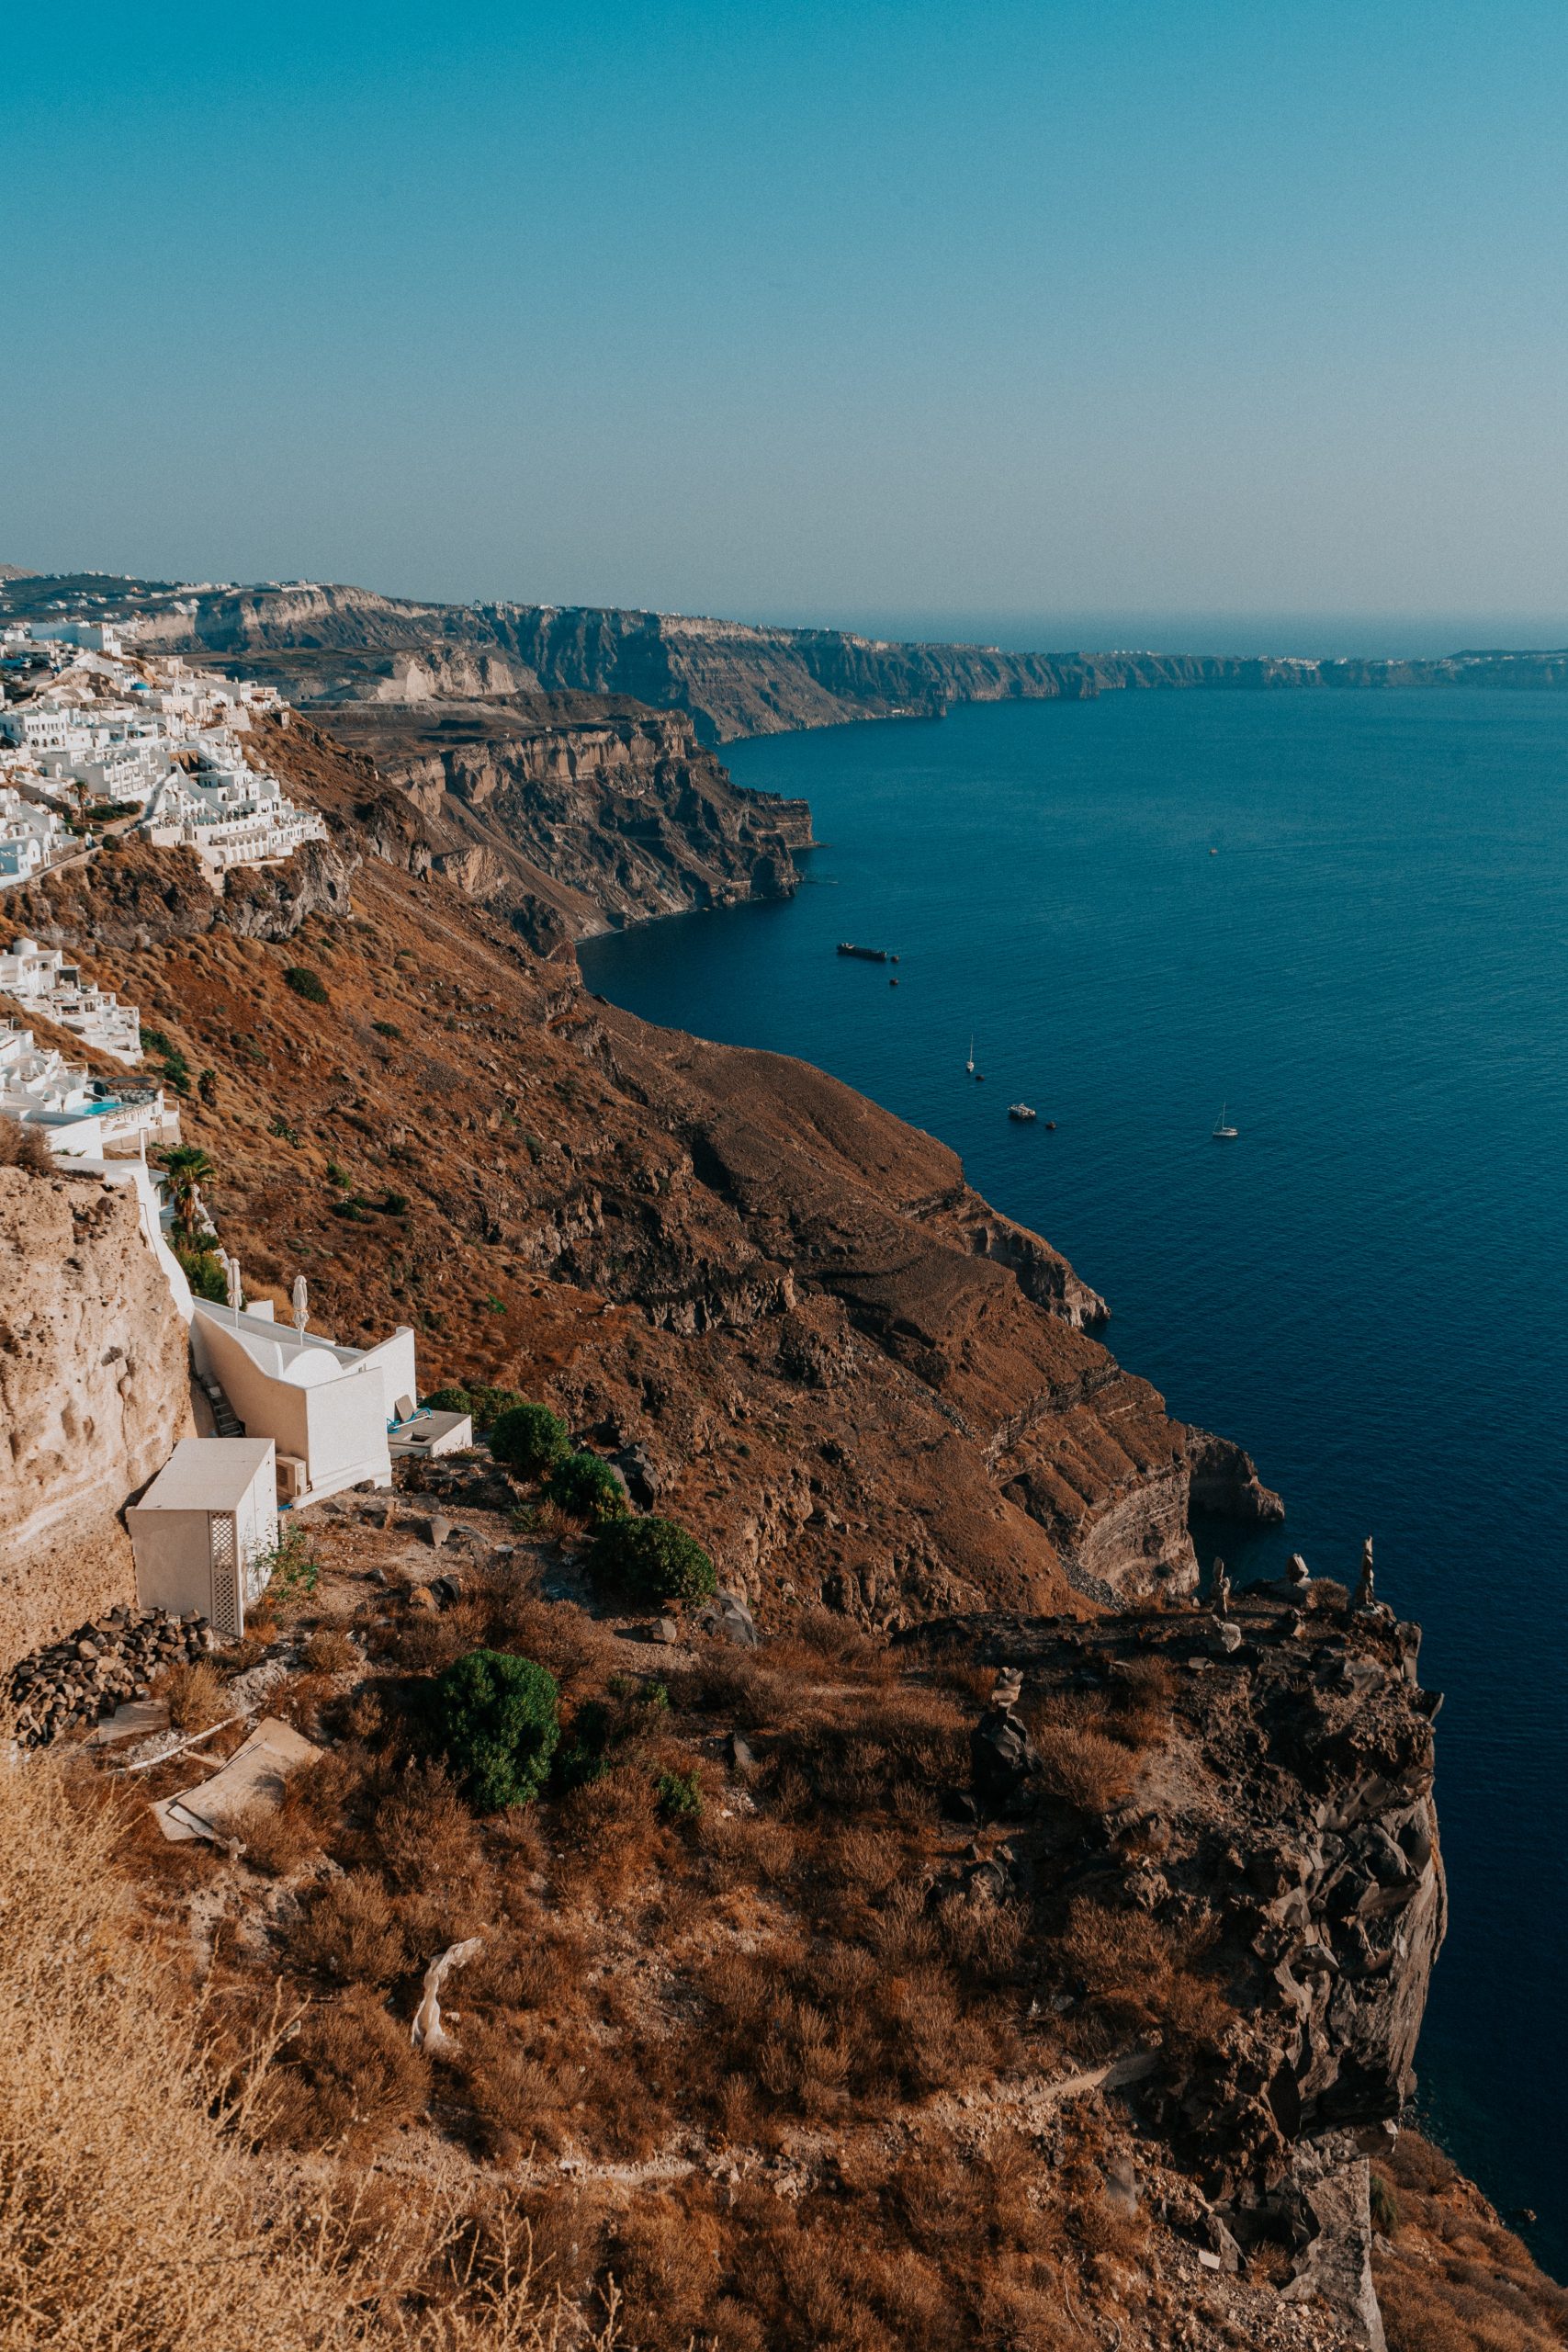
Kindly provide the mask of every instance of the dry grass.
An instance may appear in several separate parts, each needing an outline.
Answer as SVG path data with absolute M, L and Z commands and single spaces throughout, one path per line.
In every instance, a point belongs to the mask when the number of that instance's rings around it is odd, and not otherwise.
M 7 1118 L 0 1123 L 0 1167 L 16 1167 L 28 1173 L 45 1175 L 54 1171 L 55 1162 L 43 1133 Z
M 1375 2258 L 1375 2278 L 1391 2352 L 1558 2352 L 1568 2338 L 1568 2294 L 1539 2270 L 1523 2242 L 1498 2223 L 1446 2157 L 1414 2132 L 1402 2132 L 1382 2179 L 1384 2211 L 1392 2203 L 1395 2215 L 1390 2250 Z
M 1126 1747 L 1093 1726 L 1045 1722 L 1033 1731 L 1032 1739 L 1039 1763 L 1040 1786 L 1048 1796 L 1089 1816 L 1100 1817 L 1124 1801 L 1133 1787 L 1135 1761 Z
M 360 1651 L 351 1638 L 340 1630 L 333 1627 L 321 1627 L 311 1633 L 303 1646 L 303 1661 L 312 1674 L 330 1676 L 354 1669 L 361 1664 Z
M 228 1701 L 223 1679 L 215 1668 L 206 1660 L 175 1665 L 169 1671 L 159 1690 L 168 1702 L 170 1725 L 182 1732 L 196 1733 L 217 1724 L 232 1712 Z
M 1222 2041 L 1235 2016 L 1219 1983 L 1202 1968 L 1208 1941 L 1201 1930 L 1177 1931 L 1143 1911 L 1112 1909 L 1082 1895 L 1073 1900 L 1056 1953 L 1065 1972 L 1082 1987 L 1096 2016 L 1122 2033 L 1161 2030 L 1167 2050 L 1212 2048 Z
M 0 2352 L 542 2352 L 566 2339 L 529 2289 L 523 2216 L 503 2209 L 476 2217 L 416 2213 L 403 2199 L 386 2219 L 322 2211 L 320 2191 L 249 2152 L 265 2120 L 265 2038 L 250 2064 L 218 2074 L 197 2034 L 202 2012 L 137 1928 L 117 1864 L 123 1825 L 97 1801 L 73 1802 L 63 1765 L 48 1758 L 0 1777 L 0 1928 L 7 1960 L 0 1979 L 0 2112 L 5 2118 L 0 2243 Z M 330 2039 L 317 2029 L 314 2064 Z

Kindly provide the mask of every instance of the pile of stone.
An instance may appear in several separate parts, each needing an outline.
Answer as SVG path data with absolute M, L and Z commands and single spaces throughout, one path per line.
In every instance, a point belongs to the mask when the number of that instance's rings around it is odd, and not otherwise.
M 73 1727 L 90 1728 L 124 1701 L 149 1697 L 152 1679 L 164 1668 L 202 1658 L 215 1644 L 205 1619 L 193 1612 L 178 1619 L 161 1610 L 140 1611 L 120 1606 L 20 1661 L 12 1672 L 9 1691 L 18 1743 L 28 1747 L 40 1747 Z

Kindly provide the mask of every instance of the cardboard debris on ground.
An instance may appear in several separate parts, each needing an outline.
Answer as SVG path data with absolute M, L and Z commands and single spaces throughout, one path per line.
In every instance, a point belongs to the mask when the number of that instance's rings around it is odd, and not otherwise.
M 200 1838 L 225 1844 L 232 1838 L 234 1821 L 251 1805 L 276 1806 L 288 1774 L 322 1752 L 282 1719 L 265 1717 L 224 1766 L 208 1781 L 155 1804 L 152 1809 L 165 1837 L 175 1841 Z
M 167 1729 L 169 1723 L 168 1703 L 164 1700 L 146 1699 L 123 1702 L 107 1717 L 98 1723 L 85 1744 L 89 1747 L 107 1747 L 132 1737 L 143 1737 Z

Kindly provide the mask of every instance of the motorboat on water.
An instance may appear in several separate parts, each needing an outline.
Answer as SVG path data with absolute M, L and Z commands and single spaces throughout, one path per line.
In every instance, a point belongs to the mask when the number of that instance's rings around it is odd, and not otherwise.
M 1036 1112 L 1030 1106 L 1022 1102 L 1017 1102 L 1009 1107 L 1008 1115 L 1010 1120 L 1021 1123 L 1033 1123 L 1037 1117 Z

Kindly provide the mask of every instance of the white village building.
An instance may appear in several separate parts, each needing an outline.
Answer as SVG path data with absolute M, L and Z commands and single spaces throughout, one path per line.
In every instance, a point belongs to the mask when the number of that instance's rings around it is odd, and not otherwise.
M 25 797 L 17 786 L 0 785 L 0 888 L 28 881 L 75 844 L 55 811 Z
M 404 1325 L 369 1351 L 338 1345 L 321 1335 L 275 1323 L 268 1314 L 220 1307 L 197 1299 L 191 1321 L 191 1351 L 198 1377 L 217 1389 L 247 1436 L 270 1438 L 276 1449 L 279 1498 L 291 1503 L 315 1499 L 365 1481 L 382 1487 L 391 1484 L 390 1431 L 414 1416 L 417 1384 L 414 1332 Z
M 125 1511 L 135 1559 L 138 1600 L 143 1609 L 162 1607 L 179 1616 L 195 1607 L 220 1633 L 243 1637 L 245 1610 L 260 1598 L 267 1581 L 269 1555 L 277 1540 L 276 1470 L 271 1440 L 185 1438 L 141 1498 Z
M 59 950 L 43 948 L 32 939 L 19 938 L 8 951 L 0 951 L 0 991 L 71 1032 L 90 1046 L 133 1068 L 142 1059 L 139 1010 L 82 978 L 80 969 Z
M 141 821 L 152 844 L 161 847 L 190 846 L 196 850 L 216 888 L 227 867 L 286 859 L 305 842 L 327 839 L 325 821 L 317 812 L 298 807 L 288 798 L 275 775 L 248 765 L 235 738 L 225 729 L 210 731 L 195 739 L 198 763 L 189 771 L 175 770 L 156 787 Z
M 69 1064 L 56 1048 L 38 1046 L 33 1031 L 8 1022 L 0 1025 L 0 1114 L 42 1135 L 51 1152 L 59 1158 L 99 1158 L 113 1145 L 144 1147 L 148 1138 L 171 1141 L 177 1133 L 177 1115 L 167 1111 L 162 1088 L 122 1084 L 95 1078 L 85 1067 Z

